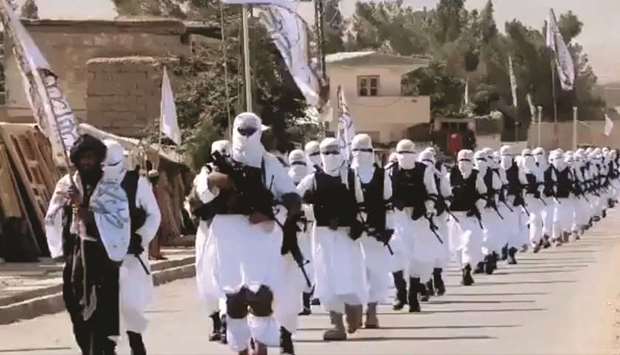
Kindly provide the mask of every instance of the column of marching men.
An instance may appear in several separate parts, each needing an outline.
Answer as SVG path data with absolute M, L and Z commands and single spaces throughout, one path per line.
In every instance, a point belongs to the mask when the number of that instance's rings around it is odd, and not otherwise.
M 419 149 L 410 139 L 399 141 L 386 166 L 378 165 L 372 140 L 367 134 L 356 134 L 347 153 L 333 137 L 307 143 L 304 150 L 291 151 L 287 162 L 266 150 L 261 142 L 262 120 L 253 113 L 242 113 L 234 119 L 232 142 L 221 140 L 212 144 L 212 160 L 197 174 L 188 201 L 192 214 L 200 220 L 196 237 L 196 280 L 199 297 L 213 323 L 209 340 L 227 343 L 233 352 L 243 355 L 264 355 L 270 347 L 280 347 L 282 354 L 295 354 L 293 339 L 300 317 L 312 314 L 311 304 L 320 304 L 330 315 L 322 337 L 326 341 L 345 341 L 349 335 L 365 329 L 382 328 L 377 306 L 393 296 L 393 311 L 420 312 L 424 302 L 447 293 L 443 271 L 451 261 L 462 270 L 461 285 L 474 286 L 477 273 L 492 274 L 503 263 L 518 264 L 518 253 L 535 252 L 578 240 L 617 203 L 620 182 L 618 150 L 596 148 L 546 152 L 541 148 L 517 151 L 512 147 L 459 151 L 453 165 L 447 166 L 434 148 Z M 144 250 L 160 224 L 160 215 L 149 182 L 124 166 L 123 148 L 115 141 L 101 141 L 86 135 L 79 139 L 70 155 L 77 172 L 59 181 L 46 217 L 46 231 L 52 256 L 66 256 L 63 294 L 78 345 L 84 354 L 114 354 L 121 327 L 126 329 L 133 354 L 147 354 L 141 334 L 146 330 L 145 311 L 152 295 L 152 279 Z

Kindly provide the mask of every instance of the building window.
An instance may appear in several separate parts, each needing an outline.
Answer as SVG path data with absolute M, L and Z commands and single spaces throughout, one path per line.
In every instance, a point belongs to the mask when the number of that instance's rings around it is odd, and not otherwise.
M 379 84 L 379 76 L 358 76 L 358 92 L 359 96 L 378 96 Z

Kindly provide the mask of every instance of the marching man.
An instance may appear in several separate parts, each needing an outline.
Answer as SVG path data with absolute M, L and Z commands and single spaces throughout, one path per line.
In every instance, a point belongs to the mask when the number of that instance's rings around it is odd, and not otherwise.
M 333 138 L 325 138 L 320 145 L 320 155 L 322 163 L 322 170 L 317 170 L 312 174 L 304 178 L 296 189 L 306 203 L 312 204 L 315 223 L 313 227 L 313 255 L 316 286 L 315 293 L 324 308 L 329 312 L 332 328 L 323 333 L 324 340 L 338 341 L 347 340 L 347 331 L 353 333 L 362 326 L 363 305 L 367 303 L 366 267 L 364 260 L 360 235 L 352 234 L 352 228 L 356 223 L 358 209 L 356 201 L 353 172 L 348 169 L 337 140 Z M 343 316 L 346 312 L 347 329 L 345 329 Z

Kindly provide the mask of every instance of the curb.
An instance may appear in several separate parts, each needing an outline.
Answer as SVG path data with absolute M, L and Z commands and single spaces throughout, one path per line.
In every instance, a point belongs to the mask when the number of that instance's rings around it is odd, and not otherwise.
M 32 291 L 25 294 L 14 296 L 17 302 L 6 305 L 0 306 L 0 325 L 10 324 L 22 320 L 32 319 L 42 315 L 58 313 L 65 310 L 64 301 L 62 295 L 62 285 L 56 285 Z M 195 277 L 195 257 L 188 257 L 177 260 L 171 260 L 158 263 L 152 265 L 153 281 L 156 287 L 180 279 Z

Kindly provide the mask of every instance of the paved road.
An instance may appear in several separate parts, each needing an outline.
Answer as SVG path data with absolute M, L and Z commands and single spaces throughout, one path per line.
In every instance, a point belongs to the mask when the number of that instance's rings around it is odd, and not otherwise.
M 448 270 L 448 294 L 424 305 L 422 314 L 394 313 L 387 304 L 380 308 L 383 329 L 370 331 L 362 330 L 345 343 L 324 343 L 321 339 L 323 328 L 329 323 L 326 314 L 317 307 L 313 316 L 304 318 L 296 343 L 299 355 L 324 354 L 360 355 L 381 354 L 562 354 L 620 354 L 615 329 L 620 281 L 620 213 L 615 213 L 581 241 L 537 254 L 521 254 L 519 266 L 502 266 L 493 276 L 478 276 L 475 286 L 465 287 L 458 285 L 459 271 L 453 267 Z M 163 354 L 228 354 L 228 348 L 207 342 L 210 323 L 196 299 L 194 279 L 173 282 L 157 289 L 157 300 L 150 312 L 153 323 L 146 336 L 152 355 Z M 55 355 L 76 353 L 70 333 L 68 319 L 65 314 L 58 314 L 0 327 L 0 354 L 30 354 Z M 124 342 L 120 348 L 120 354 L 130 354 Z

